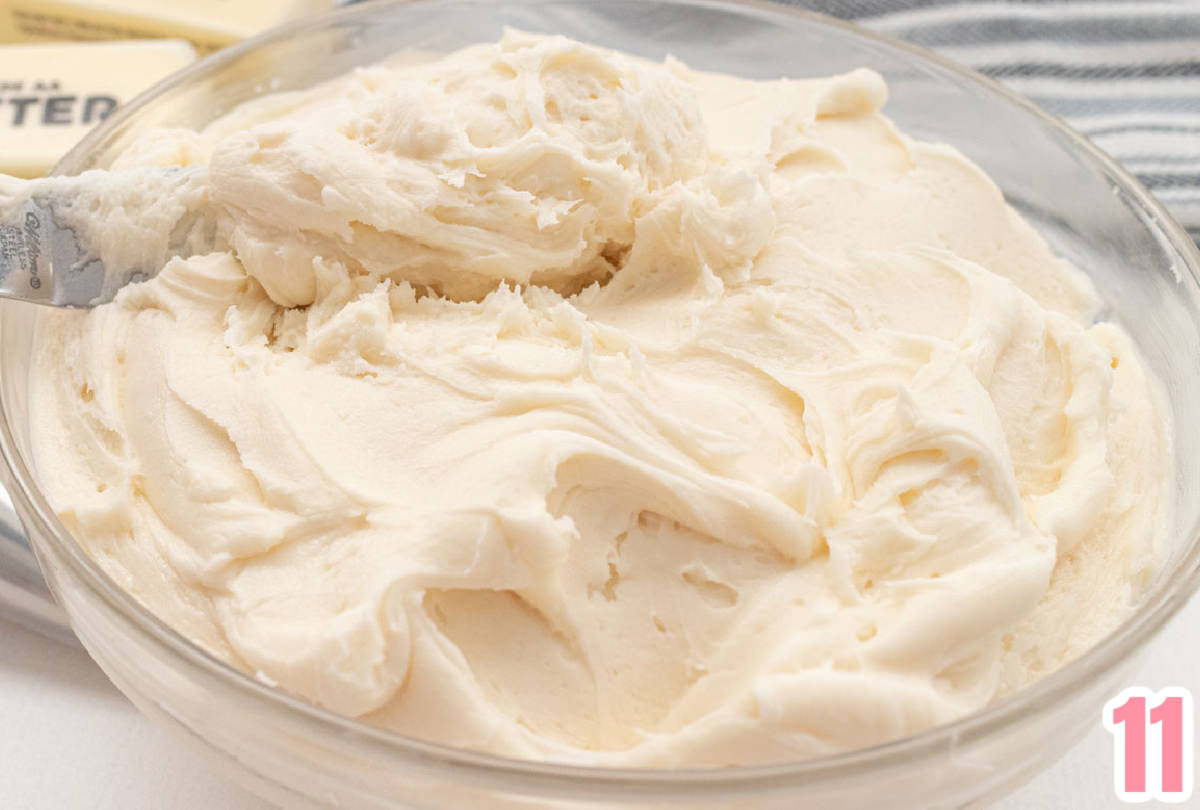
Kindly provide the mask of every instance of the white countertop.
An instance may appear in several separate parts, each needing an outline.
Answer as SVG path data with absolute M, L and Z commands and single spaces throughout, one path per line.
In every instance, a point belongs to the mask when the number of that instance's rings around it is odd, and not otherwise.
M 182 743 L 141 717 L 80 649 L 63 646 L 0 619 L 0 806 L 7 810 L 262 810 L 270 806 L 215 775 Z M 1110 736 L 1101 728 L 1098 714 L 1095 728 L 1083 742 L 1033 782 L 997 805 L 1000 810 L 1067 810 L 1123 807 L 1112 794 Z M 1200 627 L 1200 599 L 1194 599 L 1152 644 L 1136 684 L 1156 689 L 1175 684 L 1200 690 L 1200 645 L 1194 644 L 1195 628 Z

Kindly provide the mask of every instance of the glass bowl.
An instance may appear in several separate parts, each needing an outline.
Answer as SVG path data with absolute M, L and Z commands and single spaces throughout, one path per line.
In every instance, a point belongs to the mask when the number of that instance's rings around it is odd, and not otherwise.
M 10 495 L 47 579 L 79 639 L 119 688 L 146 714 L 181 733 L 236 781 L 286 807 L 491 808 L 705 807 L 740 808 L 939 808 L 986 804 L 1043 770 L 1098 721 L 1101 704 L 1127 683 L 1137 653 L 1189 596 L 1200 578 L 1200 361 L 1200 258 L 1185 234 L 1135 180 L 1079 135 L 991 81 L 919 49 L 789 7 L 724 0 L 527 0 L 416 0 L 368 4 L 274 31 L 208 58 L 150 90 L 97 128 L 59 164 L 60 174 L 105 166 L 147 126 L 202 127 L 234 106 L 265 92 L 303 87 L 408 48 L 442 51 L 498 37 L 503 25 L 561 34 L 659 59 L 671 53 L 698 68 L 757 78 L 824 75 L 866 65 L 882 73 L 892 89 L 887 114 L 916 138 L 952 143 L 981 165 L 1058 252 L 1091 274 L 1115 319 L 1128 329 L 1167 388 L 1177 430 L 1174 458 L 1176 509 L 1167 560 L 1134 614 L 1094 649 L 1026 690 L 960 721 L 877 747 L 792 764 L 707 770 L 618 770 L 515 761 L 427 743 L 361 724 L 265 686 L 205 653 L 148 612 L 92 563 L 56 518 L 39 486 L 30 454 L 28 398 L 32 336 L 39 308 L 11 301 L 0 305 L 0 443 Z

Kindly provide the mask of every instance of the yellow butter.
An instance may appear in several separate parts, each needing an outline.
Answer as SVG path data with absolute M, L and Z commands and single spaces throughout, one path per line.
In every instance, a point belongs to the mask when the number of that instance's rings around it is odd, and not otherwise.
M 10 37 L 18 41 L 103 40 L 165 37 L 189 39 L 201 51 L 215 50 L 291 19 L 332 8 L 332 0 L 0 0 L 0 24 L 0 36 L 8 26 Z
M 32 178 L 46 173 L 84 134 L 119 105 L 167 75 L 191 63 L 197 56 L 192 44 L 181 40 L 147 40 L 114 42 L 0 45 L 0 173 Z

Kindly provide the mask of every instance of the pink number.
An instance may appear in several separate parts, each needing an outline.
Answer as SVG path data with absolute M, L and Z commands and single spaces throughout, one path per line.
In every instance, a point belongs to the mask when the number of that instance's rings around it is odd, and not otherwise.
M 1192 797 L 1196 767 L 1194 698 L 1184 687 L 1170 686 L 1156 692 L 1140 687 L 1128 687 L 1106 703 L 1102 717 L 1104 727 L 1113 735 L 1114 790 L 1122 802 L 1143 802 L 1149 799 L 1178 804 L 1186 803 Z M 1159 725 L 1159 733 L 1155 734 L 1152 725 Z
M 1183 793 L 1183 699 L 1177 696 L 1166 698 L 1150 711 L 1150 723 L 1162 723 L 1162 793 Z M 1129 765 L 1127 746 L 1126 753 L 1126 763 L 1127 775 Z
M 1144 697 L 1133 696 L 1111 712 L 1113 725 L 1124 724 L 1124 788 L 1127 793 L 1144 793 L 1146 788 L 1146 701 Z

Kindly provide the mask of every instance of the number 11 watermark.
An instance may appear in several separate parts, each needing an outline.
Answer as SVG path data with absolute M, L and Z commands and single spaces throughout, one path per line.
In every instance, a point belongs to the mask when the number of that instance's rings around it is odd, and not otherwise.
M 1195 719 L 1192 695 L 1186 688 L 1170 687 L 1154 692 L 1142 687 L 1131 687 L 1125 689 L 1104 706 L 1103 725 L 1113 736 L 1115 792 L 1120 801 L 1135 803 L 1156 800 L 1167 803 L 1183 803 L 1193 794 L 1195 772 Z

